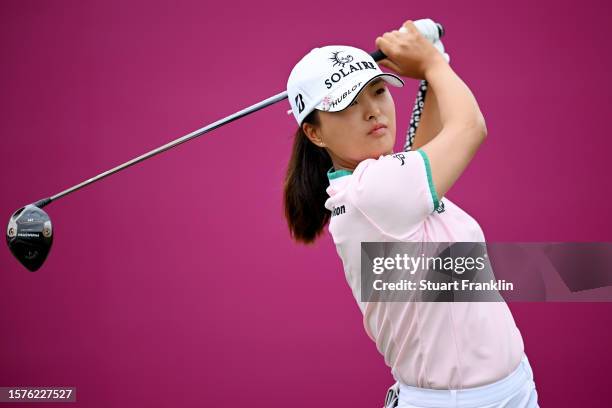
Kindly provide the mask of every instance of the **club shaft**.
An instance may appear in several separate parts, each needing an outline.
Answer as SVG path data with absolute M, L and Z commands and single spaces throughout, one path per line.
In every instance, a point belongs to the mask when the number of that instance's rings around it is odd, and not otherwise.
M 226 124 L 287 98 L 287 92 L 285 91 L 262 101 L 199 129 L 133 159 L 129 161 L 104 172 L 96 176 L 63 191 L 49 198 L 48 202 L 55 201 L 90 184 L 120 171 L 147 159 L 188 141 L 204 134 Z

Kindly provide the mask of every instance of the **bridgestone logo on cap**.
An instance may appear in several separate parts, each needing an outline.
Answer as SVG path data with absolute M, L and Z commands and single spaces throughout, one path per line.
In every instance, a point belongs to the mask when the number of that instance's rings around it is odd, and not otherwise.
M 296 107 L 297 105 L 299 113 L 303 113 L 302 112 L 305 108 L 305 103 L 304 105 L 302 94 L 298 94 L 295 99 Z

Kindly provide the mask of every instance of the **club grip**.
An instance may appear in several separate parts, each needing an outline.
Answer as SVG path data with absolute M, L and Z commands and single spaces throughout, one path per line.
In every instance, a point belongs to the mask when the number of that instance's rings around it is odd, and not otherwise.
M 422 34 L 428 39 L 433 42 L 438 40 L 443 37 L 445 32 L 443 27 L 440 23 L 436 23 L 429 19 L 424 19 L 415 21 L 414 23 Z M 377 62 L 388 57 L 380 50 L 376 50 L 372 52 L 371 51 L 370 56 Z M 435 31 L 427 30 L 427 28 L 433 27 L 432 23 L 435 24 Z
M 370 52 L 370 56 L 377 62 L 381 60 L 386 58 L 386 56 L 382 51 L 378 50 L 377 50 L 371 53 Z

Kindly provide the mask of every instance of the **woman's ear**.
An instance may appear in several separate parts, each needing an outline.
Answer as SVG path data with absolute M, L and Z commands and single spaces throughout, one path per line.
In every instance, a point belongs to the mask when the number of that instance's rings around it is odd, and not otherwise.
M 318 129 L 316 127 L 309 123 L 303 123 L 302 125 L 302 129 L 304 133 L 308 138 L 308 139 L 316 145 L 320 147 L 324 147 L 325 143 L 323 142 L 321 137 L 320 137 Z

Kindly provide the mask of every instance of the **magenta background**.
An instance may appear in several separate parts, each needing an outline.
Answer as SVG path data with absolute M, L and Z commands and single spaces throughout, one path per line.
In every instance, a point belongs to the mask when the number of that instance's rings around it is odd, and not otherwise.
M 313 46 L 345 43 L 372 51 L 376 36 L 399 27 L 406 19 L 433 18 L 447 28 L 445 42 L 453 68 L 473 91 L 487 120 L 489 138 L 448 196 L 480 222 L 488 241 L 611 241 L 609 154 L 612 145 L 607 124 L 611 105 L 610 6 L 603 1 L 423 2 L 246 2 L 1 1 L 0 5 L 0 78 L 1 190 L 0 221 L 6 222 L 15 208 L 58 192 L 165 143 L 284 90 L 291 67 Z M 84 189 L 45 209 L 54 221 L 55 240 L 50 257 L 40 271 L 32 274 L 19 265 L 6 248 L 0 251 L 0 386 L 77 386 L 77 403 L 70 406 L 237 406 L 296 407 L 380 407 L 393 377 L 362 326 L 361 315 L 345 280 L 340 261 L 328 233 L 312 248 L 292 243 L 282 216 L 282 183 L 296 124 L 285 100 Z M 611 303 L 510 304 L 534 371 L 541 407 L 609 406 Z M 406 88 L 393 90 L 398 116 L 397 150 L 403 142 L 418 82 L 408 79 Z

